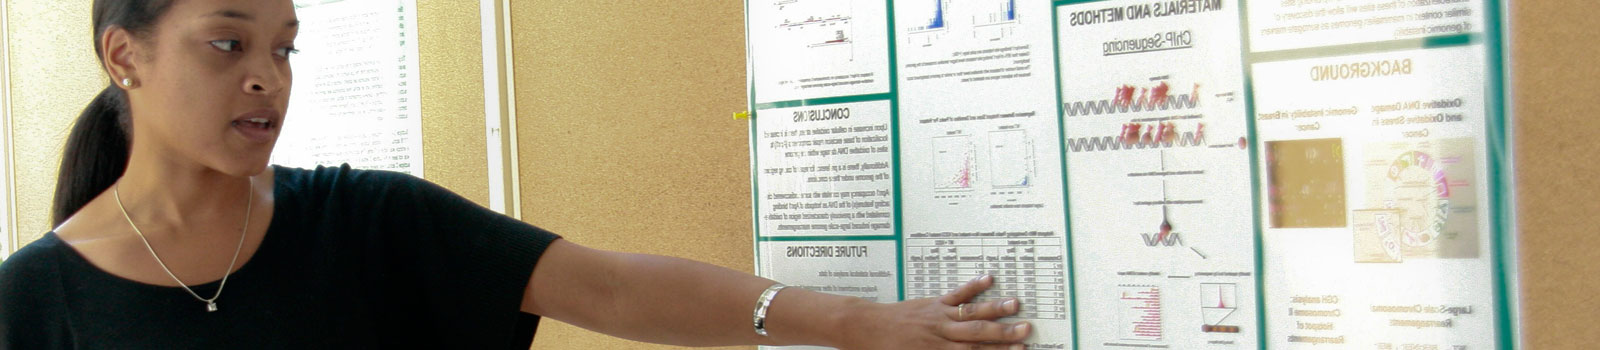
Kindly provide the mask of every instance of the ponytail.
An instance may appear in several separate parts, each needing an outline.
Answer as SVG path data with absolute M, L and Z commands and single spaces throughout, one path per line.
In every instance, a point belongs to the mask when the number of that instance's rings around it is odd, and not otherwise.
M 121 177 L 128 165 L 132 135 L 127 93 L 113 83 L 98 94 L 77 118 L 67 139 L 59 171 L 52 209 L 52 227 L 58 226 L 107 189 Z M 94 27 L 94 47 L 96 56 L 105 62 L 100 40 L 110 28 L 119 27 L 128 31 L 139 39 L 147 37 L 155 24 L 170 7 L 173 0 L 92 0 L 92 23 Z
M 67 139 L 59 172 L 52 210 L 52 227 L 60 225 L 85 205 L 107 189 L 120 178 L 127 166 L 130 153 L 130 130 L 126 92 L 112 84 L 100 92 L 78 117 Z

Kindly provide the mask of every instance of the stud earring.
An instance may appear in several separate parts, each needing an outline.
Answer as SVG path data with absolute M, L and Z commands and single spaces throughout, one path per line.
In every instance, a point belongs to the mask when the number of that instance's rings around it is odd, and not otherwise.
M 132 87 L 134 81 L 130 78 L 125 78 L 120 82 L 126 87 Z

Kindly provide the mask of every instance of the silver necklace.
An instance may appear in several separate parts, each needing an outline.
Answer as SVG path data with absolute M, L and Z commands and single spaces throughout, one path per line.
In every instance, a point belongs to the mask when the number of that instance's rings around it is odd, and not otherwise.
M 211 298 L 203 298 L 191 289 L 168 268 L 156 253 L 141 230 L 137 227 L 124 207 L 120 198 L 120 181 L 113 189 L 116 202 L 124 217 L 163 270 L 186 291 L 195 298 L 206 303 L 206 312 L 212 312 L 219 311 L 216 301 L 220 296 L 228 278 L 231 274 L 236 263 L 249 227 L 249 221 L 252 211 L 254 190 L 253 177 L 251 177 L 244 223 L 244 227 L 241 231 L 241 236 L 235 252 L 228 268 L 222 277 L 217 290 Z

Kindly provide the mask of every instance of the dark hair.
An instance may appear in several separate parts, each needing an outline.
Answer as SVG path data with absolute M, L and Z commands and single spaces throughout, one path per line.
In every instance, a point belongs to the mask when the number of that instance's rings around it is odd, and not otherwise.
M 53 226 L 58 226 L 119 179 L 127 167 L 132 137 L 128 103 L 126 93 L 113 82 L 93 99 L 76 120 L 67 139 L 59 172 L 52 210 Z M 124 28 L 138 38 L 147 38 L 156 23 L 171 5 L 172 0 L 94 0 L 92 18 L 94 29 L 94 47 L 98 58 L 104 59 L 101 39 L 107 30 L 114 27 Z

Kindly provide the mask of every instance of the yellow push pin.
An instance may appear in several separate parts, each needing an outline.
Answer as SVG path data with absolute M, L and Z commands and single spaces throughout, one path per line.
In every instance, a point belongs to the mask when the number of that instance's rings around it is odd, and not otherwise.
M 738 112 L 734 113 L 734 119 L 739 120 L 747 120 L 751 118 L 751 112 L 747 111 L 740 111 L 742 112 Z

